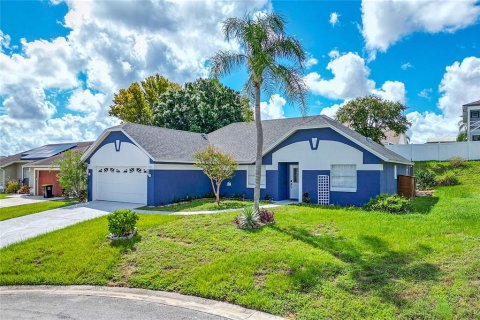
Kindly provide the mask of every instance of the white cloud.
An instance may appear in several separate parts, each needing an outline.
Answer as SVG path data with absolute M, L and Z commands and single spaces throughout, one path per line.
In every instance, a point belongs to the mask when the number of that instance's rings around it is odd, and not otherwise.
M 10 41 L 8 35 L 0 33 L 0 69 L 2 73 L 0 92 L 3 102 L 0 112 L 0 125 L 2 136 L 2 154 L 11 154 L 43 143 L 67 140 L 95 139 L 101 130 L 117 121 L 106 116 L 114 92 L 152 74 L 159 73 L 174 81 L 183 82 L 207 75 L 206 60 L 220 49 L 238 49 L 238 44 L 225 42 L 221 29 L 221 21 L 232 16 L 242 16 L 247 12 L 271 9 L 268 0 L 257 0 L 228 2 L 206 1 L 143 1 L 141 5 L 134 0 L 117 2 L 101 1 L 67 0 L 68 11 L 63 22 L 70 31 L 66 37 L 59 37 L 49 41 L 43 40 L 27 41 L 22 39 L 20 53 L 7 53 L 2 49 L 8 47 Z M 51 92 L 67 95 L 72 93 L 65 105 L 58 105 L 58 101 L 51 100 Z M 64 114 L 69 110 L 82 113 L 78 115 Z M 50 137 L 42 133 L 52 133 Z
M 312 72 L 306 75 L 305 80 L 307 85 L 313 93 L 319 95 L 332 99 L 339 100 L 337 99 L 346 100 L 351 99 L 372 94 L 376 94 L 381 96 L 386 99 L 403 102 L 405 101 L 405 87 L 403 83 L 398 81 L 386 81 L 381 88 L 375 88 L 376 84 L 373 80 L 369 79 L 370 71 L 366 65 L 365 60 L 355 53 L 350 52 L 340 56 L 333 55 L 334 59 L 327 64 L 327 68 L 333 75 L 333 79 L 323 79 L 320 74 L 316 72 Z
M 403 63 L 401 66 L 402 71 L 403 70 L 407 70 L 414 67 L 413 66 L 410 62 L 409 62 L 405 62 L 407 63 Z
M 423 113 L 415 112 L 407 113 L 407 117 L 412 124 L 409 134 L 411 138 L 412 142 L 425 142 L 428 137 L 455 136 L 458 132 L 458 122 L 461 118 L 462 114 L 462 105 L 479 99 L 480 95 L 480 58 L 474 57 L 469 57 L 460 62 L 456 61 L 451 65 L 446 67 L 446 71 L 440 84 L 439 89 L 441 96 L 438 102 L 438 106 L 441 113 L 427 112 Z
M 93 93 L 88 89 L 86 90 L 78 89 L 73 92 L 68 101 L 67 108 L 73 111 L 77 111 L 87 113 L 97 113 L 101 111 L 105 107 L 107 102 L 106 99 L 106 95 L 101 93 Z
M 333 27 L 339 22 L 339 19 L 340 15 L 336 12 L 332 12 L 330 15 L 329 22 Z
M 278 94 L 273 94 L 270 98 L 268 103 L 264 102 L 261 102 L 260 107 L 261 114 L 262 120 L 274 119 L 285 118 L 284 109 L 282 108 L 286 105 L 286 100 Z
M 335 104 L 329 107 L 326 107 L 322 109 L 320 113 L 321 115 L 325 115 L 333 119 L 340 108 L 341 107 L 342 107 L 344 103 L 340 104 Z
M 431 100 L 431 95 L 433 91 L 433 89 L 431 88 L 424 88 L 426 89 L 422 89 L 418 94 L 419 97 L 424 98 L 430 100 Z
M 334 49 L 335 50 L 331 50 L 328 55 L 331 59 L 335 59 L 339 57 L 340 57 L 340 52 L 338 50 Z
M 309 69 L 310 68 L 315 65 L 318 64 L 318 61 L 312 54 L 308 53 L 307 54 L 305 65 L 305 68 Z
M 432 1 L 416 0 L 384 0 L 382 1 L 362 0 L 362 33 L 365 40 L 367 49 L 374 51 L 379 50 L 384 52 L 393 44 L 408 35 L 417 31 L 430 33 L 447 32 L 454 32 L 459 29 L 464 28 L 475 23 L 478 19 L 480 15 L 480 7 L 477 0 L 463 0 L 459 1 L 453 0 Z

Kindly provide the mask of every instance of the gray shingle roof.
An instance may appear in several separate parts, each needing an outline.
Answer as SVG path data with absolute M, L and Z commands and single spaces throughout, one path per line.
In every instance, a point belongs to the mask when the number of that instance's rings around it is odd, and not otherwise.
M 119 126 L 136 142 L 149 154 L 155 159 L 161 160 L 165 162 L 193 162 L 192 154 L 202 149 L 208 145 L 208 138 L 201 135 L 203 134 L 177 130 L 129 123 L 125 123 Z
M 240 163 L 254 163 L 256 148 L 256 131 L 254 122 L 242 122 L 230 124 L 207 135 L 196 133 L 149 126 L 127 123 L 119 126 L 156 160 L 164 162 L 193 162 L 192 154 L 211 144 L 223 151 L 232 155 Z M 320 127 L 331 127 L 341 132 L 364 147 L 373 151 L 390 162 L 411 163 L 410 161 L 381 145 L 376 143 L 356 132 L 326 116 L 312 116 L 271 120 L 262 121 L 264 137 L 264 153 L 271 149 L 290 133 L 297 129 Z

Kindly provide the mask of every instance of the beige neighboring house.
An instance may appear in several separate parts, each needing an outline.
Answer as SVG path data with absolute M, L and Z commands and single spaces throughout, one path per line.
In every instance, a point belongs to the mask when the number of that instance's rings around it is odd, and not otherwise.
M 56 176 L 58 169 L 55 165 L 55 161 L 60 159 L 62 153 L 68 150 L 80 151 L 82 154 L 93 142 L 76 142 L 74 143 L 50 144 L 5 157 L 0 158 L 0 191 L 4 190 L 7 181 L 12 180 L 18 181 L 23 185 L 30 185 L 30 194 L 37 195 L 42 195 L 41 184 L 50 184 L 54 185 L 54 196 L 61 196 L 62 190 L 59 185 Z
M 389 130 L 389 131 L 384 132 L 386 137 L 386 138 L 381 141 L 383 145 L 403 144 L 409 144 L 409 138 L 405 133 L 397 134 L 394 132 Z

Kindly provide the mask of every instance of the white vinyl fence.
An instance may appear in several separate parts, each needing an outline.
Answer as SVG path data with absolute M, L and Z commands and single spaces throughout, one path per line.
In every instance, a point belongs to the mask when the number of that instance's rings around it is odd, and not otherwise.
M 433 143 L 423 144 L 392 145 L 385 145 L 385 147 L 412 161 L 427 161 L 432 160 L 443 161 L 451 159 L 453 157 L 460 157 L 466 160 L 480 160 L 480 141 L 470 141 L 466 142 Z

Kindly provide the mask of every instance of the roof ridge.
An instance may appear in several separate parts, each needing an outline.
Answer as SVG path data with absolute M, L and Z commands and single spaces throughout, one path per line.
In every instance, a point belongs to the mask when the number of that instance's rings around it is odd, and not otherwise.
M 171 128 L 162 127 L 151 125 L 141 124 L 130 122 L 124 122 L 119 126 L 123 128 L 126 125 L 142 126 L 145 127 L 154 128 L 162 130 L 166 130 L 180 132 L 194 134 L 201 135 L 207 133 L 200 133 L 191 131 L 175 129 Z

